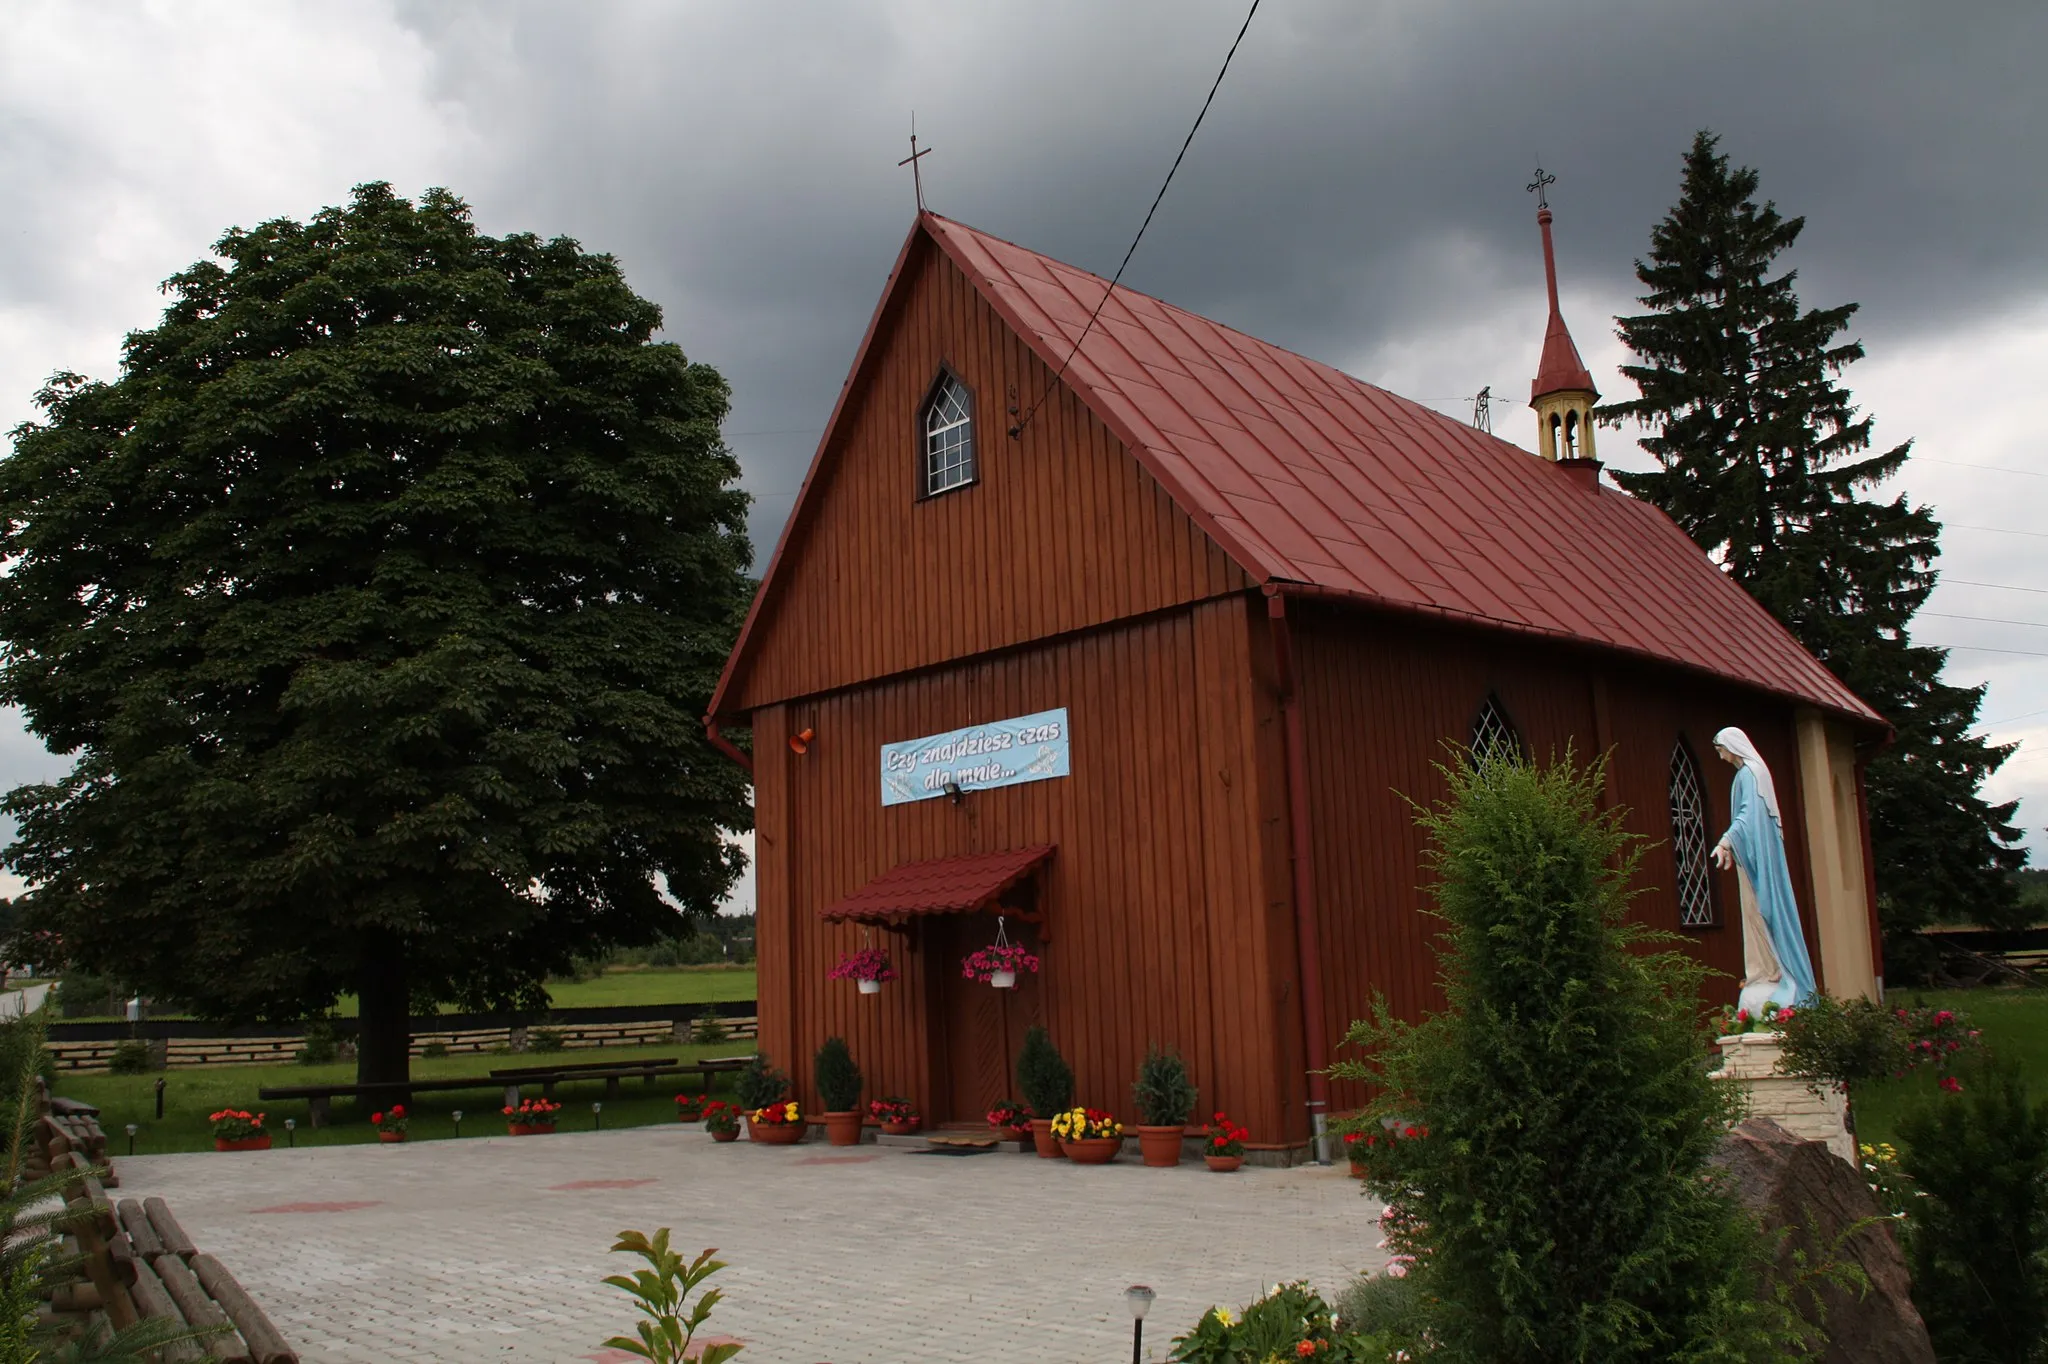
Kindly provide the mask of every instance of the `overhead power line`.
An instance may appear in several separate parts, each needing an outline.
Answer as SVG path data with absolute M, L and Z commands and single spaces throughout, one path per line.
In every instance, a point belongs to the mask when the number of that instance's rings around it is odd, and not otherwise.
M 1971 646 L 1937 643 L 1929 643 L 1928 647 L 1938 648 L 1951 652 L 1984 652 L 2008 655 L 2048 658 L 2048 652 L 1997 648 L 1985 646 Z
M 1944 529 L 1956 529 L 1986 533 L 1992 533 L 2048 539 L 2048 532 L 2028 531 L 2002 528 L 1968 525 L 1950 522 L 1945 524 Z
M 1991 583 L 1987 582 L 1954 578 L 1943 575 L 1941 581 L 1943 585 L 1952 584 L 1965 585 L 1983 588 L 2031 593 L 2041 595 L 2048 595 L 2048 589 L 2027 586 Z
M 1103 295 L 1076 338 L 1065 359 L 1037 398 L 1007 434 L 1017 439 L 1063 375 L 1114 291 L 1171 183 L 1207 113 L 1258 8 L 1261 0 L 1253 0 L 1244 20 L 1188 133 L 1145 217 Z
M 1921 611 L 1918 615 L 1924 617 L 2003 624 L 2039 628 L 2048 628 L 2048 622 L 2038 622 L 1952 613 Z
M 1917 462 L 1932 463 L 2039 478 L 2048 478 L 2048 473 L 1980 463 L 1954 460 L 1916 454 L 1911 458 Z

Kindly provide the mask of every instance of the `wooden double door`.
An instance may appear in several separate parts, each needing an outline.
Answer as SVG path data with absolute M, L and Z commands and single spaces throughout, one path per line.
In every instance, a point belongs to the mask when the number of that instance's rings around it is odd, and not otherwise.
M 1015 1079 L 1015 1061 L 1027 1028 L 1043 1022 L 1039 974 L 1020 972 L 1014 989 L 1000 989 L 963 977 L 961 963 L 968 954 L 996 941 L 996 917 L 987 913 L 934 916 L 924 923 L 925 948 L 935 966 L 929 977 L 932 996 L 927 1002 L 928 1034 L 934 1090 L 930 1110 L 934 1121 L 981 1125 L 990 1106 L 1005 1098 L 1022 1101 Z M 1004 921 L 1008 939 L 1039 952 L 1036 934 L 1013 917 Z

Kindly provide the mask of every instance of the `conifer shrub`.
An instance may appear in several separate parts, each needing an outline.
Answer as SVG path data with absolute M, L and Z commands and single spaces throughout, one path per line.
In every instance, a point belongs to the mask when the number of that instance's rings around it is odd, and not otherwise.
M 110 1056 L 108 1065 L 109 1073 L 117 1075 L 136 1075 L 148 1073 L 152 1068 L 152 1060 L 149 1046 L 146 1041 L 130 1038 L 119 1043 Z
M 1944 1095 L 1906 1114 L 1899 1123 L 1900 1167 L 1926 1197 L 1914 1201 L 1907 1237 L 1913 1295 L 1942 1364 L 2027 1364 L 2048 1355 L 2048 1101 L 2032 1102 L 2017 1066 L 2005 1059 L 1974 1067 L 1963 1079 L 1961 1095 Z
M 784 1073 L 772 1067 L 766 1054 L 757 1052 L 746 1067 L 738 1074 L 735 1084 L 735 1098 L 744 1110 L 751 1111 L 761 1109 L 782 1099 L 788 1090 L 788 1078 Z
M 1190 1116 L 1199 1096 L 1185 1063 L 1177 1053 L 1149 1046 L 1137 1079 L 1133 1086 L 1133 1100 L 1141 1124 L 1149 1126 L 1183 1126 Z
M 1072 1102 L 1074 1077 L 1071 1069 L 1052 1042 L 1044 1026 L 1035 1026 L 1028 1030 L 1016 1065 L 1019 1089 L 1034 1118 L 1048 1119 L 1068 1109 Z
M 1766 1243 L 1753 1222 L 1708 1177 L 1708 1157 L 1734 1117 L 1738 1094 L 1710 1078 L 1696 1001 L 1705 969 L 1624 916 L 1640 853 L 1618 810 L 1600 811 L 1602 765 L 1580 768 L 1569 753 L 1544 768 L 1505 756 L 1445 769 L 1450 795 L 1418 816 L 1430 839 L 1445 1011 L 1414 1024 L 1393 1017 L 1382 1000 L 1346 1037 L 1366 1057 L 1333 1066 L 1333 1075 L 1372 1083 L 1380 1096 L 1347 1128 L 1360 1132 L 1369 1189 L 1396 1206 L 1388 1234 L 1428 1312 L 1414 1347 L 1433 1361 L 1509 1364 L 1784 1359 L 1808 1333 L 1783 1298 L 1762 1293 Z
M 843 1038 L 832 1036 L 823 1043 L 814 1056 L 814 1080 L 826 1112 L 843 1113 L 857 1109 L 863 1085 L 863 1077 Z

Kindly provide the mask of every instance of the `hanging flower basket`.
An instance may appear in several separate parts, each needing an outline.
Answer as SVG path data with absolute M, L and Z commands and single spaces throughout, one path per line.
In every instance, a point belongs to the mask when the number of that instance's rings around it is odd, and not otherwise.
M 864 947 L 856 951 L 843 953 L 828 975 L 831 980 L 854 979 L 861 994 L 878 994 L 883 983 L 897 979 L 897 973 L 893 967 L 885 950 L 873 947 Z
M 964 959 L 962 973 L 965 978 L 989 984 L 999 989 L 1013 988 L 1019 972 L 1037 973 L 1041 960 L 1022 946 L 1010 944 L 1000 938 L 997 944 L 979 949 Z

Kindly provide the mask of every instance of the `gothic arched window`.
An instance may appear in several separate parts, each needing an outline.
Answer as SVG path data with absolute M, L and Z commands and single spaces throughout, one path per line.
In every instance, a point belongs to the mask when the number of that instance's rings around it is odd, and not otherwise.
M 1711 927 L 1715 922 L 1703 783 L 1699 763 L 1681 738 L 1672 751 L 1669 776 L 1669 807 L 1680 925 L 1684 927 Z
M 1519 734 L 1494 695 L 1489 694 L 1473 722 L 1470 743 L 1470 751 L 1475 764 L 1491 758 L 1513 761 L 1521 761 L 1524 751 Z
M 919 413 L 923 455 L 920 494 L 927 496 L 972 483 L 976 477 L 972 392 L 949 369 L 941 371 Z

